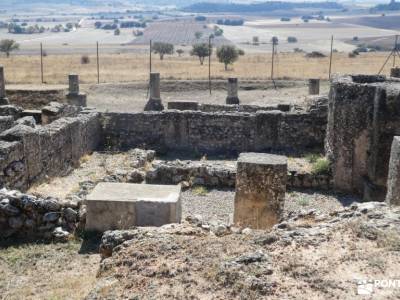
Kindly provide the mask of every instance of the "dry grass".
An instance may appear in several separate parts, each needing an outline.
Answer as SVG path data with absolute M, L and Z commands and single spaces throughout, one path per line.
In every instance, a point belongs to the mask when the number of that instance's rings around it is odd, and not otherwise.
M 148 57 L 144 54 L 103 54 L 100 59 L 100 72 L 101 82 L 126 82 L 138 80 L 146 80 L 148 76 Z M 47 83 L 52 84 L 67 83 L 67 73 L 79 73 L 83 83 L 93 83 L 97 82 L 96 63 L 95 55 L 89 56 L 90 63 L 81 65 L 81 54 L 71 55 L 50 55 L 44 58 L 44 78 Z M 280 53 L 276 59 L 275 78 L 291 78 L 300 79 L 312 77 L 326 79 L 328 75 L 329 63 L 329 58 L 306 58 L 300 53 Z M 224 67 L 213 56 L 212 73 L 213 78 L 225 78 L 234 76 L 244 79 L 268 79 L 271 71 L 271 54 L 247 54 L 234 64 L 230 71 L 224 71 Z M 162 62 L 155 55 L 153 69 L 161 73 L 163 78 L 172 79 L 206 79 L 208 75 L 208 65 L 200 66 L 197 58 L 186 55 L 182 57 L 174 56 L 167 56 Z M 40 60 L 39 56 L 12 55 L 10 58 L 0 57 L 0 65 L 5 65 L 7 83 L 40 83 Z M 384 62 L 388 54 L 384 52 L 364 53 L 355 58 L 349 58 L 347 53 L 334 53 L 332 73 L 353 73 L 376 74 Z M 391 63 L 389 63 L 383 74 L 388 74 Z
M 9 247 L 0 249 L 0 299 L 82 299 L 93 287 L 95 283 L 99 259 L 98 254 L 78 254 L 81 244 L 75 240 L 65 244 L 29 244 Z

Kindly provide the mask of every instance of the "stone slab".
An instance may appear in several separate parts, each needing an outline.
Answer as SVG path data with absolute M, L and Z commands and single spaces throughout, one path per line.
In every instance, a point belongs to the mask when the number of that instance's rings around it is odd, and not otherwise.
M 235 198 L 234 221 L 237 224 L 244 227 L 248 227 L 256 229 L 267 229 L 278 223 L 282 216 L 285 197 L 287 178 L 287 158 L 283 156 L 259 153 L 242 153 L 239 157 L 237 164 L 236 191 Z
M 180 199 L 181 187 L 178 185 L 155 185 L 120 183 L 99 183 L 91 193 L 87 197 L 86 203 L 87 207 L 86 228 L 87 231 L 101 231 L 130 228 L 134 226 L 160 226 L 171 223 L 179 223 L 181 220 L 181 203 Z

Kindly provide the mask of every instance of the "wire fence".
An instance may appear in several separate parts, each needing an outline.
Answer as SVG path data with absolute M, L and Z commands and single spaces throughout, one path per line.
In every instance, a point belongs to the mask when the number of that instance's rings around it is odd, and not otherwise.
M 250 80 L 303 79 L 311 78 L 330 79 L 333 74 L 353 74 L 357 73 L 370 74 L 389 74 L 391 68 L 397 65 L 400 61 L 399 46 L 394 46 L 393 51 L 385 52 L 369 52 L 356 54 L 356 52 L 339 52 L 335 50 L 335 38 L 325 41 L 330 44 L 330 51 L 324 52 L 315 51 L 306 53 L 300 49 L 289 51 L 295 44 L 286 42 L 272 43 L 263 43 L 259 45 L 245 45 L 250 49 L 226 70 L 223 64 L 218 61 L 215 48 L 210 58 L 206 58 L 205 63 L 201 64 L 198 58 L 190 55 L 190 50 L 186 49 L 183 54 L 166 55 L 162 60 L 150 50 L 151 45 L 139 47 L 130 47 L 122 46 L 118 49 L 110 49 L 109 45 L 96 44 L 87 47 L 81 52 L 72 45 L 62 48 L 63 53 L 58 50 L 46 49 L 46 45 L 40 43 L 37 53 L 22 55 L 12 55 L 8 58 L 0 58 L 0 64 L 5 66 L 8 83 L 30 83 L 65 84 L 67 80 L 67 74 L 74 73 L 79 74 L 82 83 L 109 83 L 139 81 L 147 81 L 149 77 L 149 72 L 160 72 L 163 79 L 180 80 L 207 80 L 224 79 L 231 77 Z

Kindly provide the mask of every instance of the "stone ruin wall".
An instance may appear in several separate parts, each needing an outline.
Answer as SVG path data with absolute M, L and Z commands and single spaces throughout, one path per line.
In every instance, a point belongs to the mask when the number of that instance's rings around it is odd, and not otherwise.
M 14 105 L 21 107 L 25 109 L 40 109 L 44 106 L 50 104 L 50 102 L 66 103 L 65 94 L 66 93 L 65 89 L 49 89 L 43 90 L 21 89 L 7 89 L 7 96 L 10 102 Z
M 128 113 L 103 113 L 104 135 L 106 148 L 124 150 L 139 147 L 143 147 L 161 152 L 174 151 L 190 152 L 200 154 L 229 154 L 236 155 L 241 152 L 252 151 L 264 152 L 271 151 L 280 151 L 297 152 L 323 149 L 326 127 L 326 115 L 319 110 L 304 112 L 260 111 L 256 113 L 227 112 L 223 113 L 209 113 L 197 111 L 182 111 L 171 110 L 160 112 Z
M 32 184 L 36 182 L 40 182 L 43 178 L 62 175 L 78 165 L 80 158 L 84 155 L 97 149 L 101 138 L 101 131 L 100 116 L 98 112 L 82 112 L 74 117 L 68 117 L 59 119 L 47 125 L 33 127 L 18 123 L 14 126 L 4 131 L 0 135 L 0 184 L 5 187 L 17 189 L 24 191 Z
M 400 81 L 393 79 L 388 80 L 383 76 L 352 76 L 342 77 L 333 81 L 331 88 L 329 100 L 329 109 L 326 146 L 326 153 L 332 162 L 335 187 L 339 190 L 363 195 L 364 200 L 383 201 L 386 194 L 386 187 L 389 168 L 390 153 L 393 137 L 400 134 Z

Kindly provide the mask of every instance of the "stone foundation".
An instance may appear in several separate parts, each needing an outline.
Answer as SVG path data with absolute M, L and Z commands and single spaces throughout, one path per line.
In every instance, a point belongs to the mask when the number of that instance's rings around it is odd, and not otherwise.
M 151 167 L 147 171 L 144 178 L 146 183 L 155 184 L 181 184 L 188 187 L 198 185 L 213 188 L 234 188 L 236 180 L 236 161 L 229 161 L 225 162 L 221 161 L 186 161 L 176 160 L 174 161 L 156 161 L 152 162 Z M 287 188 L 296 189 L 305 189 L 328 190 L 332 189 L 333 185 L 331 176 L 323 174 L 313 174 L 309 172 L 294 170 L 289 168 L 287 176 Z

